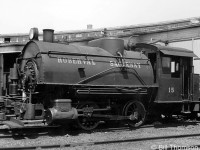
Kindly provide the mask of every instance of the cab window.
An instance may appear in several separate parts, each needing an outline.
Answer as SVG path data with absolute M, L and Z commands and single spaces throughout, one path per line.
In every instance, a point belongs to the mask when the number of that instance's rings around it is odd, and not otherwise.
M 173 56 L 171 57 L 162 57 L 162 70 L 163 74 L 171 74 L 171 77 L 174 78 L 180 78 L 180 57 Z
M 180 57 L 172 57 L 171 60 L 171 77 L 174 78 L 180 78 Z
M 162 57 L 162 68 L 163 74 L 169 74 L 171 73 L 170 69 L 171 70 L 170 66 L 171 58 L 169 57 Z

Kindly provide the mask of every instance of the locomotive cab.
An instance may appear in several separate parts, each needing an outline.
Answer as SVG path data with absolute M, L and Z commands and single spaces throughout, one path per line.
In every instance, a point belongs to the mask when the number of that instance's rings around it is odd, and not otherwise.
M 134 50 L 144 51 L 142 52 L 149 58 L 151 63 L 153 67 L 154 75 L 154 82 L 159 86 L 157 96 L 154 102 L 157 104 L 155 110 L 162 108 L 161 113 L 165 114 L 170 113 L 178 112 L 189 113 L 195 110 L 199 104 L 198 94 L 197 90 L 199 89 L 197 84 L 194 85 L 194 80 L 197 80 L 198 77 L 194 75 L 193 68 L 193 57 L 197 57 L 192 51 L 185 49 L 181 48 L 177 48 L 166 46 L 155 45 L 142 43 L 137 43 Z M 172 110 L 173 112 L 168 111 Z M 195 111 L 199 111 L 198 109 Z

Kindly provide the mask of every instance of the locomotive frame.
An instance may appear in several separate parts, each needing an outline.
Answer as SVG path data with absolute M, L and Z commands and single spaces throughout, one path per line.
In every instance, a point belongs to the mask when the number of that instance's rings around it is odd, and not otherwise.
M 44 42 L 38 41 L 38 30 L 31 30 L 33 40 L 27 43 L 10 72 L 9 95 L 2 96 L 0 118 L 3 123 L 11 127 L 24 126 L 24 122 L 32 122 L 40 120 L 46 122 L 50 125 L 76 120 L 79 126 L 85 130 L 91 130 L 97 127 L 100 121 L 117 120 L 123 120 L 133 127 L 138 127 L 142 125 L 149 116 L 159 117 L 162 114 L 168 117 L 174 114 L 185 114 L 189 113 L 196 117 L 199 110 L 199 75 L 194 75 L 193 70 L 193 57 L 197 57 L 193 52 L 186 49 L 143 43 L 138 43 L 128 46 L 128 50 L 124 50 L 124 43 L 123 39 L 107 37 L 95 40 L 89 42 L 87 47 L 54 43 L 52 37 L 52 30 L 50 31 L 50 37 L 44 37 Z M 44 36 L 49 34 L 44 32 Z

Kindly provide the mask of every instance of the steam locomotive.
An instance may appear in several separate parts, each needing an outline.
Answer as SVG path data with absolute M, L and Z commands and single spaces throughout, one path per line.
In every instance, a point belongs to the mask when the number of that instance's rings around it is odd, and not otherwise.
M 10 71 L 9 94 L 1 98 L 0 105 L 0 118 L 3 123 L 11 127 L 17 125 L 23 126 L 27 122 L 36 122 L 40 120 L 50 125 L 76 122 L 83 130 L 91 130 L 97 127 L 101 121 L 117 120 L 126 122 L 133 127 L 138 127 L 142 125 L 149 116 L 159 116 L 162 114 L 166 116 L 170 116 L 174 114 L 185 114 L 189 113 L 196 117 L 199 110 L 199 75 L 193 74 L 193 57 L 197 57 L 193 52 L 186 49 L 143 43 L 137 43 L 133 45 L 124 46 L 124 40 L 116 37 L 106 37 L 90 41 L 87 46 L 83 46 L 54 43 L 52 30 L 48 30 L 44 34 L 43 42 L 38 40 L 38 29 L 32 28 L 30 34 L 30 40 L 25 46 Z

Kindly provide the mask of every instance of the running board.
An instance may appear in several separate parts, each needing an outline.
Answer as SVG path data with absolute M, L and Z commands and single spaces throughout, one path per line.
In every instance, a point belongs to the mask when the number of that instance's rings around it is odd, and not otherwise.
M 92 117 L 101 118 L 106 118 L 110 120 L 133 120 L 131 121 L 135 120 L 139 119 L 137 117 L 139 116 L 135 115 L 125 116 L 113 115 L 109 115 L 97 114 L 93 114 Z
M 24 123 L 22 121 L 12 118 L 10 120 L 2 121 L 2 124 L 6 125 L 10 128 L 12 129 L 17 128 L 23 128 L 24 127 Z

